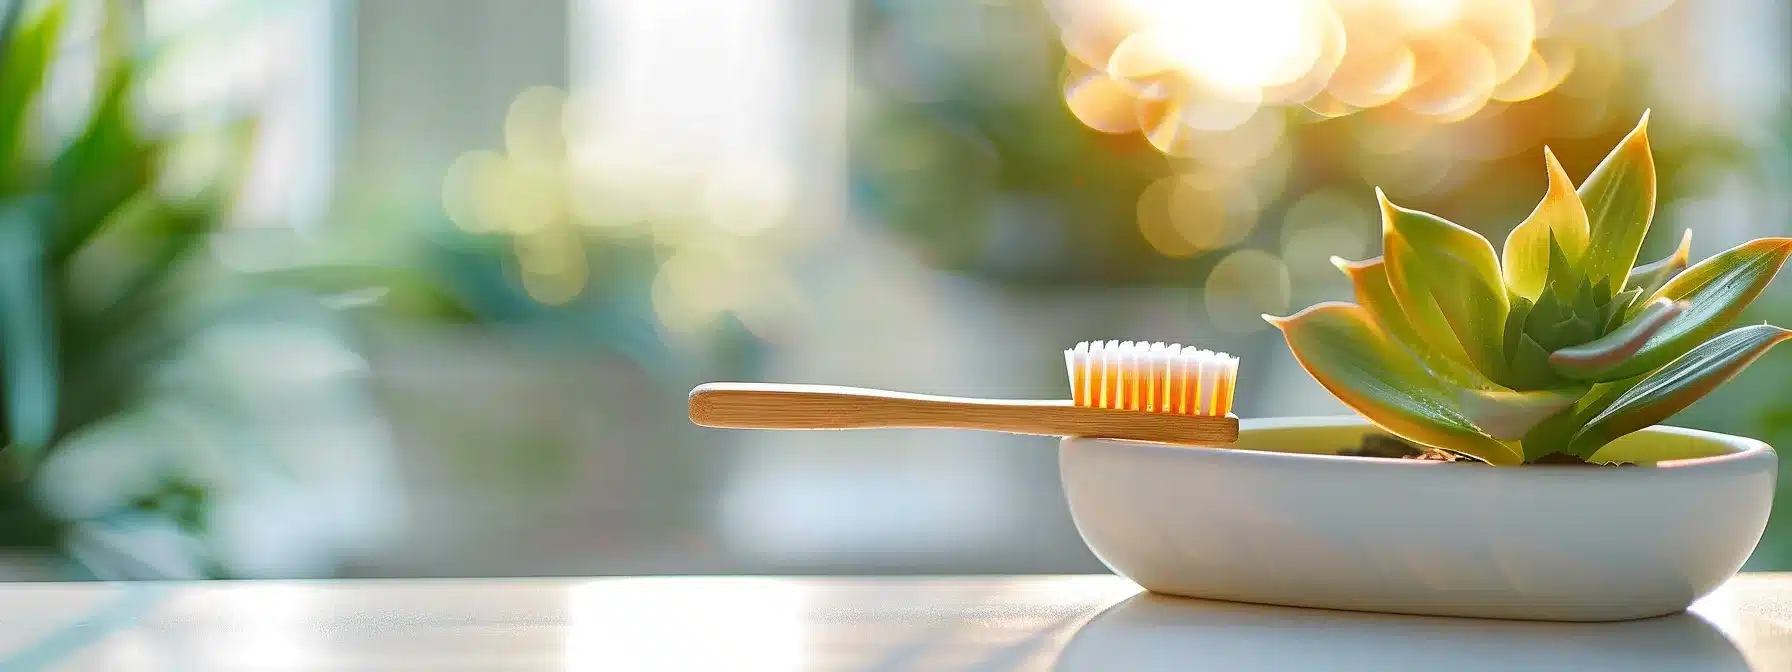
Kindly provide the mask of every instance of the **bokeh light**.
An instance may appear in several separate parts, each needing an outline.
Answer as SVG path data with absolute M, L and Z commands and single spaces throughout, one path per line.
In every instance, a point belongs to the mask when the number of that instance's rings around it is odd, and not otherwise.
M 1142 130 L 1161 151 L 1179 155 L 1184 131 L 1229 131 L 1252 119 L 1259 108 L 1301 106 L 1319 117 L 1333 117 L 1391 105 L 1423 122 L 1448 123 L 1468 118 L 1494 101 L 1513 102 L 1537 97 L 1563 84 L 1578 65 L 1590 60 L 1614 62 L 1617 45 L 1601 37 L 1610 34 L 1600 0 L 1568 4 L 1536 0 L 1316 0 L 1048 0 L 1070 58 L 1064 98 L 1075 115 L 1091 128 L 1112 134 Z M 1138 126 L 1126 120 L 1126 109 L 1137 109 Z
M 1507 99 L 1537 95 L 1564 77 L 1572 62 L 1548 63 L 1536 49 L 1536 9 L 1531 3 L 1512 0 L 1267 0 L 1245 3 L 1222 0 L 1054 0 L 1055 14 L 1077 60 L 1113 80 L 1098 90 L 1080 86 L 1079 106 L 1085 110 L 1119 107 L 1127 97 L 1138 103 L 1170 101 L 1188 126 L 1203 130 L 1225 130 L 1243 122 L 1259 106 L 1316 104 L 1327 116 L 1399 102 L 1408 111 L 1445 121 L 1467 117 L 1489 101 L 1500 86 Z
M 1246 333 L 1262 329 L 1268 325 L 1258 316 L 1267 313 L 1281 314 L 1286 312 L 1290 302 L 1291 284 L 1288 267 L 1276 255 L 1260 250 L 1247 248 L 1234 251 L 1221 259 L 1208 276 L 1204 290 L 1205 309 L 1213 326 L 1225 332 Z
M 1137 207 L 1137 222 L 1142 236 L 1156 250 L 1168 257 L 1189 257 L 1201 252 L 1217 250 L 1237 244 L 1250 234 L 1259 220 L 1259 205 L 1251 190 L 1230 184 L 1206 184 L 1195 175 L 1173 174 L 1152 182 L 1140 194 Z
M 1342 279 L 1328 261 L 1333 255 L 1355 260 L 1364 258 L 1380 246 L 1373 241 L 1378 224 L 1370 202 L 1361 195 L 1334 187 L 1316 190 L 1303 195 L 1293 202 L 1283 215 L 1281 233 L 1281 257 L 1295 278 L 1303 282 L 1323 282 L 1329 278 Z
M 651 301 L 657 320 L 675 337 L 705 333 L 724 314 L 734 315 L 755 336 L 770 337 L 798 310 L 799 295 L 784 257 L 803 241 L 788 225 L 795 190 L 784 170 L 737 158 L 692 170 L 669 170 L 666 163 L 637 155 L 628 143 L 602 133 L 598 125 L 587 123 L 578 98 L 553 87 L 531 87 L 511 102 L 504 124 L 505 151 L 466 151 L 450 165 L 442 180 L 442 207 L 452 222 L 468 234 L 509 236 L 518 281 L 529 297 L 545 305 L 565 305 L 584 294 L 603 269 L 593 268 L 592 246 L 628 246 L 654 258 Z
M 1230 248 L 1252 237 L 1263 209 L 1289 204 L 1278 250 L 1303 282 L 1336 250 L 1357 250 L 1359 209 L 1333 194 L 1285 194 L 1294 166 L 1301 166 L 1298 185 L 1315 176 L 1328 180 L 1340 171 L 1402 199 L 1442 198 L 1476 178 L 1482 163 L 1507 159 L 1542 142 L 1602 134 L 1622 112 L 1613 100 L 1633 50 L 1623 32 L 1666 9 L 1672 0 L 1292 0 L 1045 0 L 1065 51 L 1061 93 L 1067 112 L 1085 127 L 1104 134 L 1135 135 L 1170 160 L 1172 173 L 1138 192 L 1135 226 L 1150 250 L 1172 260 Z M 1350 116 L 1339 131 L 1307 132 L 1305 124 Z

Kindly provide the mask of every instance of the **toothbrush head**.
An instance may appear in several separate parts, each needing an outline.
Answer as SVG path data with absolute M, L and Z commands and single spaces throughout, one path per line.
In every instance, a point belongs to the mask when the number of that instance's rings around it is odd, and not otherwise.
M 1126 341 L 1086 341 L 1064 352 L 1074 406 L 1186 415 L 1225 416 L 1231 412 L 1238 370 L 1238 358 L 1219 352 L 1174 344 Z

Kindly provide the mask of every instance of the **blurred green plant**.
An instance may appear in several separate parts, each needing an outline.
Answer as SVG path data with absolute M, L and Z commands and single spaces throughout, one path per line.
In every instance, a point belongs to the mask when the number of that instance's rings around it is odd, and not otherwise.
M 23 2 L 10 3 L 0 31 L 0 269 L 0 375 L 4 381 L 4 434 L 9 464 L 26 475 L 67 431 L 117 408 L 144 373 L 127 365 L 151 363 L 170 339 L 142 339 L 150 333 L 166 332 L 168 290 L 193 250 L 215 226 L 236 185 L 221 181 L 203 185 L 193 194 L 172 197 L 157 190 L 158 176 L 183 139 L 156 136 L 138 122 L 133 102 L 142 79 L 139 63 L 124 56 L 117 10 L 108 12 L 93 106 L 71 141 L 40 156 L 32 145 L 44 135 L 36 117 L 68 12 L 65 3 L 48 3 L 28 18 Z M 212 140 L 243 145 L 253 125 L 239 124 Z
M 66 3 L 48 3 L 28 16 L 26 2 L 11 2 L 0 25 L 0 383 L 0 432 L 7 450 L 0 456 L 10 515 L 34 521 L 5 527 L 12 541 L 34 546 L 54 538 L 59 522 L 35 515 L 25 492 L 47 454 L 72 431 L 124 408 L 149 374 L 148 367 L 179 341 L 179 330 L 172 327 L 170 289 L 194 249 L 214 227 L 234 185 L 222 182 L 202 186 L 198 194 L 176 200 L 157 191 L 162 164 L 176 151 L 174 139 L 152 135 L 137 121 L 134 101 L 143 78 L 140 63 L 125 56 L 120 13 L 108 5 L 92 107 L 70 141 L 52 149 L 33 146 L 45 135 L 38 115 L 69 13 Z M 240 141 L 250 126 L 238 125 L 227 139 Z
M 1792 238 L 1753 240 L 1688 267 L 1690 230 L 1673 256 L 1632 269 L 1654 213 L 1656 183 L 1644 115 L 1642 120 L 1577 189 L 1548 150 L 1549 191 L 1530 216 L 1510 233 L 1500 258 L 1483 236 L 1434 215 L 1393 205 L 1381 195 L 1384 236 L 1383 257 L 1358 264 L 1335 260 L 1354 283 L 1358 303 L 1321 303 L 1288 318 L 1272 318 L 1304 369 L 1347 405 L 1402 438 L 1498 464 L 1530 463 L 1559 455 L 1587 462 L 1609 441 L 1667 419 L 1729 379 L 1792 333 L 1764 323 L 1719 333 L 1763 291 L 1792 252 Z
M 353 226 L 333 228 L 301 241 L 286 233 L 271 235 L 253 246 L 267 253 L 256 279 L 276 286 L 302 287 L 322 295 L 342 297 L 355 308 L 371 310 L 383 320 L 397 319 L 413 326 L 460 326 L 550 348 L 597 351 L 625 359 L 665 390 L 682 395 L 697 380 L 712 377 L 752 377 L 762 362 L 768 345 L 731 314 L 723 313 L 699 333 L 677 339 L 659 322 L 652 299 L 655 280 L 667 252 L 648 237 L 619 239 L 597 236 L 575 237 L 569 242 L 590 267 L 577 295 L 547 304 L 532 295 L 517 265 L 515 240 L 500 232 L 468 232 L 429 208 L 405 207 L 395 211 L 362 212 Z
M 302 273 L 319 281 L 312 286 L 348 290 L 364 284 L 398 289 L 382 301 L 388 313 L 402 305 L 402 313 L 440 323 L 478 325 L 550 347 L 600 349 L 628 361 L 665 389 L 682 395 L 695 380 L 715 376 L 755 376 L 768 346 L 730 314 L 722 314 L 704 331 L 688 341 L 677 341 L 657 319 L 652 299 L 654 281 L 664 254 L 650 239 L 578 239 L 568 244 L 577 245 L 591 269 L 580 294 L 550 305 L 532 296 L 521 278 L 514 258 L 515 242 L 504 234 L 467 232 L 440 218 L 418 216 L 393 218 L 411 232 L 386 251 L 367 256 L 356 264 L 323 264 Z
M 215 359 L 229 337 L 215 328 L 259 311 L 275 325 L 303 322 L 273 287 L 279 278 L 230 280 L 205 252 L 231 210 L 248 165 L 256 127 L 254 119 L 224 114 L 215 119 L 159 119 L 141 103 L 153 60 L 122 3 L 77 4 L 55 1 L 7 3 L 0 21 L 0 443 L 0 546 L 62 552 L 100 578 L 228 575 L 234 567 L 200 542 L 215 525 L 219 460 L 205 448 L 172 445 L 206 438 L 203 434 L 271 427 L 223 429 L 222 415 L 245 421 L 245 393 L 212 398 L 205 413 L 147 423 L 141 409 L 172 385 L 207 395 L 206 386 L 241 384 L 241 371 Z M 59 69 L 90 67 L 93 85 L 90 102 L 66 134 L 56 132 L 61 111 L 49 103 L 52 88 L 85 82 Z M 92 36 L 73 27 L 79 9 L 97 9 L 99 28 Z M 286 341 L 323 358 L 343 356 L 312 340 Z M 277 350 L 283 335 L 260 340 Z

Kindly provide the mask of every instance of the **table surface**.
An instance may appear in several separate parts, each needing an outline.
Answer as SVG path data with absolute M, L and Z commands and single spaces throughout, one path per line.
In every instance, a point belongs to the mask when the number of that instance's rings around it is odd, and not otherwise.
M 1684 615 L 1612 624 L 1562 624 L 1395 616 L 1198 601 L 1145 594 L 1125 580 L 1110 576 L 909 578 L 663 578 L 306 581 L 110 584 L 0 584 L 0 669 L 586 670 L 987 669 L 1145 670 L 1156 669 L 1437 669 L 1792 670 L 1792 573 L 1739 576 Z

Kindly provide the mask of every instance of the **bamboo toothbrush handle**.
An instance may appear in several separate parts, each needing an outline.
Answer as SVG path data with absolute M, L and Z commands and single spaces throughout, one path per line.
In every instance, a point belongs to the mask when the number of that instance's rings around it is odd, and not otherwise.
M 688 415 L 695 424 L 717 428 L 798 430 L 886 428 L 938 428 L 988 430 L 1037 435 L 1102 437 L 1190 444 L 1218 445 L 1234 443 L 1238 432 L 1237 418 L 1229 416 L 1199 416 L 1079 407 L 1068 401 L 992 400 L 922 395 L 860 388 L 810 385 L 742 383 L 708 383 L 691 390 Z

